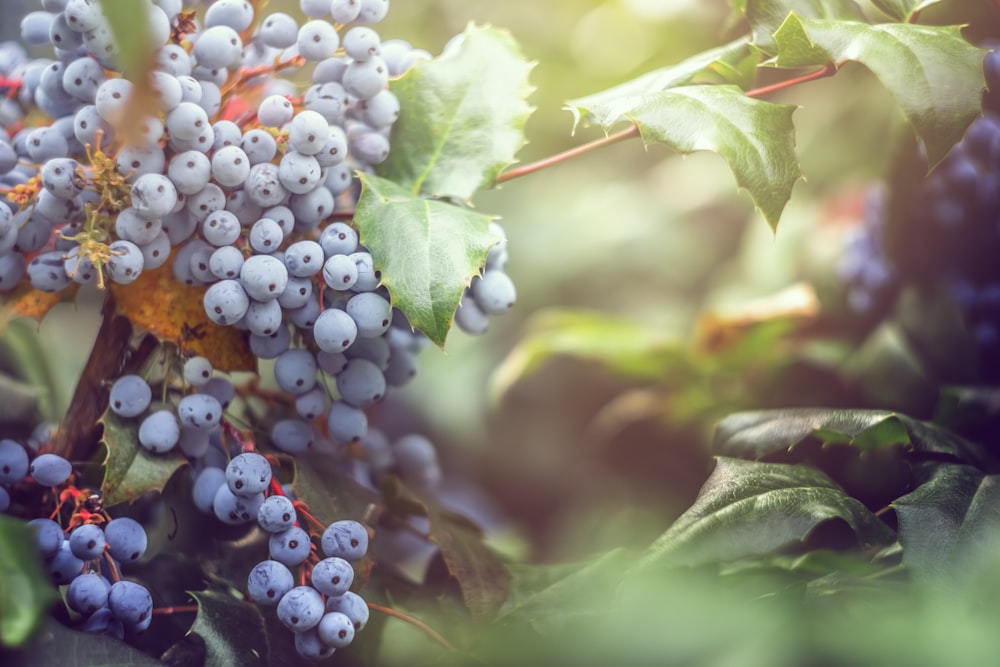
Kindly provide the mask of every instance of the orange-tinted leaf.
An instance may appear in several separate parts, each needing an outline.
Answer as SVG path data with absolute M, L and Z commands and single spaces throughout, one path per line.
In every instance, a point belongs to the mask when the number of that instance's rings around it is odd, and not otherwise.
M 43 292 L 33 287 L 26 277 L 14 290 L 0 295 L 0 322 L 4 323 L 13 317 L 20 316 L 30 317 L 40 321 L 50 310 L 61 302 L 73 300 L 80 285 L 74 283 L 60 293 Z
M 256 359 L 251 350 L 246 333 L 235 328 L 218 326 L 208 319 L 203 306 L 204 287 L 183 285 L 173 277 L 172 263 L 168 261 L 164 266 L 151 271 L 144 271 L 136 281 L 127 285 L 111 284 L 111 289 L 115 297 L 119 312 L 135 325 L 144 328 L 163 340 L 177 343 L 185 353 L 197 354 L 208 358 L 216 369 L 227 371 L 256 371 Z
M 785 322 L 792 326 L 793 330 L 812 323 L 819 314 L 818 298 L 810 285 L 799 283 L 770 296 L 750 301 L 735 310 L 724 313 L 709 313 L 701 316 L 697 324 L 695 343 L 697 348 L 707 352 L 718 352 L 735 344 L 745 335 L 759 326 L 775 322 Z

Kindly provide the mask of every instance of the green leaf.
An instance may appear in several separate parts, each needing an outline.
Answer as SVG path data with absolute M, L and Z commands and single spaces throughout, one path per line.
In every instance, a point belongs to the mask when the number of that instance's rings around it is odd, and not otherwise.
M 1000 475 L 988 475 L 971 466 L 948 464 L 933 465 L 928 479 L 913 492 L 896 500 L 892 505 L 899 520 L 899 540 L 903 547 L 903 564 L 923 578 L 954 577 L 968 572 L 970 564 L 974 564 L 979 557 L 989 554 L 996 554 L 1000 541 Z
M 272 665 L 264 619 L 258 607 L 251 603 L 238 600 L 228 595 L 211 591 L 191 592 L 198 605 L 198 613 L 190 630 L 204 638 L 206 651 L 206 667 L 249 667 L 253 666 L 268 667 Z
M 854 21 L 806 20 L 794 14 L 787 18 L 775 35 L 779 49 L 776 60 L 778 67 L 802 67 L 856 61 L 871 70 L 892 93 L 925 146 L 930 167 L 936 165 L 961 138 L 969 125 L 981 112 L 981 98 L 985 85 L 982 62 L 985 51 L 972 45 L 963 38 L 958 27 L 939 27 L 897 23 L 873 25 Z
M 728 417 L 719 424 L 712 447 L 716 454 L 752 459 L 762 459 L 790 452 L 810 441 L 824 445 L 846 445 L 866 454 L 880 449 L 897 447 L 906 452 L 931 456 L 949 456 L 965 461 L 984 463 L 984 455 L 978 446 L 943 428 L 889 411 L 873 410 L 840 410 L 816 408 L 803 408 L 739 413 Z
M 586 120 L 608 128 L 620 120 L 623 114 L 618 110 L 630 107 L 634 102 L 633 98 L 692 83 L 697 79 L 714 73 L 722 76 L 735 71 L 737 80 L 728 79 L 727 83 L 737 83 L 741 76 L 739 72 L 740 63 L 749 56 L 755 65 L 760 60 L 750 48 L 746 36 L 730 43 L 695 55 L 677 64 L 649 72 L 629 81 L 591 95 L 568 101 L 566 108 L 574 114 L 574 129 L 585 114 Z
M 64 667 L 163 667 L 163 663 L 118 639 L 102 635 L 93 635 L 75 631 L 50 618 L 43 630 L 28 644 L 18 650 L 7 652 L 0 649 L 0 654 L 4 667 L 37 667 L 41 665 L 57 665 Z
M 133 0 L 99 0 L 118 49 L 118 61 L 123 72 L 129 72 L 133 76 L 147 66 L 147 59 L 151 46 L 149 20 L 146 6 Z
M 369 506 L 379 501 L 379 496 L 370 490 L 362 486 L 342 472 L 334 458 L 321 454 L 298 455 L 294 459 L 295 475 L 291 485 L 297 497 L 308 505 L 312 514 L 322 521 L 328 524 L 341 519 L 352 519 L 360 521 L 364 518 Z
M 554 356 L 566 355 L 598 363 L 623 376 L 640 379 L 662 379 L 669 370 L 685 363 L 690 354 L 680 342 L 660 329 L 614 316 L 589 311 L 549 309 L 534 315 L 526 326 L 526 333 L 493 374 L 491 381 L 491 394 L 496 398 L 501 396 L 515 384 L 535 371 Z
M 872 0 L 872 4 L 894 20 L 902 22 L 910 22 L 912 17 L 917 13 L 925 9 L 942 1 L 943 0 Z
M 794 127 L 792 121 L 793 106 L 776 104 L 749 98 L 736 86 L 696 86 L 679 87 L 614 101 L 605 106 L 586 110 L 596 117 L 612 122 L 624 118 L 636 124 L 646 144 L 661 142 L 684 154 L 702 150 L 717 152 L 725 159 L 734 173 L 739 187 L 746 188 L 772 228 L 776 228 L 782 210 L 790 198 L 793 185 L 801 175 L 795 151 Z
M 21 646 L 38 630 L 49 608 L 59 596 L 40 566 L 40 557 L 34 545 L 35 541 L 31 529 L 22 521 L 0 514 L 0 569 L 4 574 L 0 579 L 0 645 L 11 647 Z
M 775 34 L 789 15 L 793 13 L 806 19 L 844 19 L 863 20 L 864 16 L 857 4 L 852 0 L 736 0 L 733 7 L 744 14 L 751 27 L 754 45 L 769 54 L 775 53 L 778 47 L 775 40 Z
M 391 82 L 390 89 L 399 98 L 401 109 L 400 118 L 394 127 L 393 146 L 389 157 L 378 169 L 379 174 L 414 193 L 468 200 L 478 189 L 494 186 L 500 170 L 514 162 L 515 155 L 524 142 L 524 125 L 533 108 L 525 101 L 533 89 L 528 82 L 528 75 L 533 65 L 525 60 L 517 43 L 508 33 L 489 27 L 478 27 L 470 25 L 456 48 L 431 61 L 422 61 L 399 79 Z
M 393 305 L 405 314 L 411 324 L 442 348 L 464 291 L 483 266 L 490 249 L 499 239 L 488 232 L 490 217 L 439 200 L 423 199 L 392 182 L 369 174 L 361 174 L 362 190 L 354 218 L 363 243 L 373 255 L 376 270 L 381 271 L 381 282 L 389 291 Z
M 105 475 L 101 488 L 106 507 L 129 501 L 148 491 L 161 491 L 174 473 L 188 462 L 178 451 L 162 455 L 153 455 L 139 445 L 138 437 L 139 419 L 123 420 L 108 409 L 100 420 L 105 430 L 101 442 L 105 446 L 106 456 L 104 463 Z
M 720 457 L 715 470 L 706 482 L 693 505 L 649 548 L 641 563 L 641 568 L 665 564 L 686 565 L 727 561 L 766 554 L 800 544 L 821 524 L 832 519 L 842 520 L 854 533 L 860 546 L 865 547 L 893 542 L 893 532 L 858 501 L 850 497 L 825 474 L 811 466 L 763 463 Z

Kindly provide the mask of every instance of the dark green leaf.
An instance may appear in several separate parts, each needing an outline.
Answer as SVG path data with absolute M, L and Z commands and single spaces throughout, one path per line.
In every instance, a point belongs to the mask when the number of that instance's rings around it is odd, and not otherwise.
M 871 70 L 892 93 L 926 147 L 930 167 L 936 165 L 961 138 L 969 125 L 981 112 L 981 97 L 985 86 L 982 64 L 985 51 L 972 45 L 963 38 L 958 27 L 942 27 L 895 23 L 874 25 L 852 21 L 806 20 L 791 14 L 775 35 L 779 49 L 775 63 L 781 67 L 802 67 L 856 61 Z
M 722 76 L 726 72 L 736 72 L 736 77 L 741 77 L 738 69 L 745 58 L 750 57 L 755 66 L 760 58 L 749 48 L 748 40 L 744 37 L 722 46 L 695 55 L 679 63 L 644 74 L 632 80 L 594 94 L 572 100 L 567 103 L 567 109 L 574 114 L 574 125 L 578 125 L 584 114 L 587 120 L 608 129 L 624 116 L 619 109 L 630 108 L 634 102 L 633 98 L 692 83 L 699 77 L 714 73 Z M 737 83 L 740 81 L 729 79 L 726 83 Z
M 161 662 L 117 639 L 101 635 L 92 635 L 74 631 L 51 618 L 45 627 L 31 643 L 16 651 L 5 651 L 0 647 L 0 663 L 7 667 L 35 667 L 53 665 L 64 667 L 148 667 L 163 666 Z
M 469 26 L 459 47 L 434 60 L 421 62 L 389 87 L 400 100 L 401 114 L 394 130 L 392 151 L 377 173 L 414 193 L 467 200 L 479 189 L 493 186 L 500 171 L 513 162 L 516 153 L 524 143 L 523 127 L 533 108 L 525 101 L 532 89 L 528 83 L 528 75 L 532 65 L 525 60 L 515 40 L 507 33 L 493 28 Z
M 952 577 L 966 573 L 969 565 L 985 554 L 995 554 L 1000 543 L 1000 475 L 988 475 L 970 466 L 947 464 L 933 465 L 926 482 L 911 493 L 894 501 L 893 506 L 899 521 L 899 540 L 903 547 L 903 563 L 921 577 Z
M 104 427 L 102 442 L 106 449 L 105 476 L 101 486 L 105 505 L 110 506 L 129 501 L 148 491 L 161 491 L 174 473 L 187 462 L 178 451 L 162 455 L 154 455 L 146 451 L 138 442 L 139 419 L 123 420 L 108 409 L 100 421 Z
M 811 466 L 763 463 L 721 457 L 695 502 L 648 550 L 642 561 L 642 567 L 670 564 L 696 564 L 727 561 L 761 555 L 800 544 L 821 524 L 832 519 L 842 520 L 854 533 L 860 546 L 865 547 L 892 542 L 892 531 L 858 501 L 850 497 L 826 475 Z
M 23 645 L 40 626 L 49 608 L 58 597 L 57 593 L 42 570 L 32 531 L 24 522 L 0 514 L 0 570 L 4 573 L 0 580 L 0 645 L 14 647 Z
M 332 457 L 321 455 L 296 456 L 294 460 L 295 474 L 292 487 L 297 497 L 308 504 L 313 515 L 327 524 L 343 519 L 362 520 L 372 503 L 378 502 L 378 495 L 346 476 L 338 468 L 337 463 Z
M 775 33 L 791 12 L 805 19 L 850 19 L 859 20 L 863 19 L 863 14 L 854 0 L 735 0 L 733 7 L 745 15 L 751 27 L 754 45 L 766 52 L 772 54 L 776 52 Z
M 389 291 L 393 305 L 404 313 L 412 326 L 420 330 L 442 348 L 464 290 L 484 265 L 490 248 L 499 240 L 488 232 L 490 217 L 438 200 L 423 199 L 392 182 L 372 175 L 362 174 L 362 191 L 354 219 L 360 231 L 362 243 L 372 252 L 376 269 L 381 272 L 381 282 Z
M 944 427 L 955 430 L 976 429 L 996 429 L 1000 424 L 1000 389 L 994 388 L 955 386 L 942 389 L 940 401 L 935 411 L 934 421 Z
M 476 620 L 488 620 L 498 611 L 507 596 L 510 573 L 495 552 L 484 543 L 482 534 L 462 518 L 429 506 L 428 515 L 430 522 L 429 538 L 439 547 L 448 571 L 459 584 L 465 605 Z
M 205 667 L 270 667 L 272 663 L 264 621 L 260 610 L 254 604 L 238 600 L 228 595 L 209 591 L 190 593 L 198 603 L 198 613 L 191 630 L 205 640 L 206 656 Z
M 733 171 L 739 186 L 748 190 L 753 200 L 772 228 L 776 228 L 781 212 L 789 199 L 795 182 L 801 175 L 795 151 L 795 141 L 792 117 L 795 107 L 771 103 L 749 98 L 736 86 L 696 86 L 679 87 L 616 101 L 608 108 L 592 110 L 598 118 L 626 118 L 637 125 L 646 144 L 657 142 L 664 143 L 683 154 L 704 150 L 720 153 Z
M 640 379 L 655 379 L 664 377 L 669 370 L 685 364 L 691 353 L 680 341 L 659 329 L 613 316 L 588 311 L 548 310 L 534 315 L 526 326 L 526 333 L 493 374 L 491 392 L 496 397 L 503 395 L 511 386 L 532 373 L 554 356 L 565 355 L 599 363 L 617 374 Z
M 861 452 L 872 452 L 879 449 L 897 447 L 906 452 L 931 455 L 947 455 L 962 460 L 977 462 L 983 461 L 982 451 L 973 444 L 945 429 L 888 411 L 872 410 L 841 410 L 804 408 L 800 409 L 749 412 L 732 415 L 721 422 L 716 432 L 713 448 L 717 454 L 752 459 L 761 459 L 790 451 L 809 441 L 817 441 L 822 445 L 847 445 Z

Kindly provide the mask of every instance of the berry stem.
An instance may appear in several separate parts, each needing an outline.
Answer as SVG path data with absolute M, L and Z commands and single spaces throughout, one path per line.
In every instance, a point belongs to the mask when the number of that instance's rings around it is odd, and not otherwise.
M 151 614 L 158 615 L 165 615 L 179 613 L 198 613 L 198 605 L 183 605 L 181 606 L 177 606 L 154 608 Z
M 307 522 L 318 528 L 321 532 L 325 531 L 326 526 L 310 513 L 308 505 L 301 501 L 294 501 L 293 505 L 300 515 L 307 520 Z
M 113 581 L 117 583 L 122 580 L 119 569 L 114 559 L 111 555 L 109 551 L 104 551 L 102 554 L 102 558 L 106 561 L 110 569 Z
M 497 183 L 502 183 L 539 171 L 603 147 L 628 139 L 640 136 L 640 131 L 637 125 L 633 124 L 630 128 L 587 143 L 577 147 L 506 172 L 498 176 Z M 832 75 L 837 71 L 837 65 L 831 63 L 820 70 L 804 75 L 759 88 L 750 90 L 744 94 L 748 97 L 755 98 L 796 85 Z
M 366 602 L 369 609 L 383 613 L 387 615 L 404 621 L 413 625 L 422 631 L 447 650 L 452 651 L 456 651 L 455 647 L 446 640 L 442 635 L 432 628 L 421 621 L 403 612 L 371 602 Z

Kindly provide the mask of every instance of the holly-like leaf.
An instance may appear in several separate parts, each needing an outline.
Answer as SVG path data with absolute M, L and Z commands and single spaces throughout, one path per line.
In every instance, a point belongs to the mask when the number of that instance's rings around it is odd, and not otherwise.
M 795 151 L 794 127 L 792 121 L 794 106 L 770 103 L 746 97 L 740 88 L 726 85 L 712 86 L 695 85 L 679 87 L 609 102 L 606 106 L 586 110 L 596 117 L 611 122 L 626 119 L 636 124 L 646 145 L 659 141 L 684 154 L 704 150 L 720 153 L 733 171 L 738 185 L 747 190 L 771 227 L 776 228 L 781 213 L 801 173 Z
M 929 166 L 935 166 L 961 138 L 969 125 L 981 112 L 981 98 L 985 85 L 982 64 L 985 51 L 972 45 L 963 38 L 958 27 L 943 27 L 896 23 L 874 25 L 855 21 L 806 20 L 792 13 L 774 35 L 779 49 L 775 63 L 780 67 L 802 67 L 856 61 L 871 70 L 892 93 L 926 147 Z
M 321 455 L 300 456 L 294 458 L 295 473 L 292 487 L 297 498 L 308 504 L 313 515 L 327 524 L 343 519 L 362 520 L 371 504 L 378 502 L 378 495 L 343 474 L 332 457 Z
M 903 563 L 921 577 L 948 577 L 963 573 L 981 556 L 995 554 L 1000 540 L 1000 475 L 989 475 L 971 466 L 948 464 L 936 464 L 930 469 L 928 479 L 913 492 L 896 500 L 892 504 L 899 521 L 899 540 L 903 547 Z
M 978 446 L 945 429 L 889 411 L 873 410 L 839 410 L 805 408 L 738 413 L 728 417 L 719 424 L 712 447 L 717 454 L 757 460 L 778 456 L 811 442 L 817 442 L 822 446 L 845 445 L 864 453 L 890 448 L 898 448 L 904 452 L 933 457 L 948 456 L 964 461 L 984 464 L 984 454 Z
M 393 305 L 405 314 L 411 325 L 420 330 L 439 346 L 443 347 L 464 290 L 484 265 L 490 247 L 500 240 L 488 232 L 490 217 L 439 200 L 423 199 L 395 183 L 373 175 L 362 174 L 362 191 L 354 218 L 363 243 L 373 255 L 376 270 L 381 271 L 381 282 L 389 291 Z
M 50 606 L 59 597 L 40 565 L 40 557 L 35 547 L 32 531 L 24 522 L 0 514 L 0 569 L 5 574 L 0 580 L 0 645 L 7 647 L 16 647 L 26 643 L 42 624 Z
M 414 193 L 468 200 L 478 189 L 494 186 L 500 170 L 514 162 L 516 153 L 524 143 L 523 128 L 533 108 L 525 101 L 532 89 L 528 82 L 528 75 L 533 65 L 525 60 L 518 45 L 508 33 L 489 27 L 468 26 L 460 43 L 437 59 L 421 62 L 389 86 L 400 101 L 401 112 L 393 134 L 393 146 L 389 157 L 378 169 L 379 174 Z
M 224 371 L 256 371 L 256 358 L 250 349 L 247 334 L 233 327 L 222 327 L 209 320 L 203 305 L 204 287 L 184 285 L 175 279 L 172 270 L 172 261 L 152 271 L 144 271 L 137 280 L 127 285 L 112 284 L 110 288 L 117 304 L 118 312 L 135 325 L 153 333 L 162 340 L 177 343 L 186 354 L 206 356 L 215 368 Z
M 872 0 L 872 4 L 894 20 L 902 22 L 910 22 L 912 17 L 916 14 L 933 5 L 937 4 L 943 0 Z
M 491 618 L 500 608 L 507 596 L 510 573 L 498 557 L 483 541 L 483 535 L 465 520 L 432 507 L 428 507 L 428 516 L 430 520 L 430 538 L 440 548 L 442 557 L 449 572 L 459 584 L 464 602 L 475 620 L 485 620 Z
M 211 591 L 191 592 L 198 605 L 198 612 L 191 630 L 205 640 L 206 658 L 205 664 L 214 667 L 269 667 L 273 664 L 263 617 L 260 610 L 251 603 L 238 600 L 228 595 Z
M 104 430 L 102 441 L 106 451 L 104 464 L 105 476 L 101 487 L 105 504 L 109 506 L 130 501 L 147 491 L 161 491 L 174 473 L 187 462 L 179 452 L 157 455 L 147 452 L 138 442 L 139 419 L 122 419 L 108 409 L 100 420 Z
M 866 547 L 893 542 L 893 532 L 858 501 L 850 497 L 824 473 L 810 466 L 764 463 L 721 457 L 693 505 L 649 548 L 641 563 L 641 568 L 667 564 L 689 565 L 728 561 L 766 554 L 800 544 L 822 523 L 835 519 L 843 521 L 856 536 L 859 546 Z
M 4 667 L 37 667 L 41 665 L 57 665 L 63 667 L 164 667 L 163 663 L 122 641 L 109 636 L 89 634 L 73 630 L 51 618 L 31 643 L 13 651 L 0 651 Z
M 754 46 L 772 55 L 777 49 L 774 35 L 791 12 L 806 19 L 863 20 L 864 16 L 857 3 L 852 0 L 734 0 L 734 9 L 744 14 L 751 27 Z
M 633 98 L 692 83 L 698 79 L 713 74 L 724 77 L 725 83 L 738 83 L 742 77 L 740 64 L 747 58 L 751 58 L 754 66 L 760 61 L 757 52 L 751 49 L 747 38 L 743 37 L 728 44 L 702 52 L 676 64 L 649 72 L 632 80 L 597 93 L 569 101 L 566 108 L 573 113 L 575 127 L 585 115 L 588 122 L 595 123 L 607 128 L 619 121 L 623 115 L 620 109 L 629 108 L 634 102 Z M 735 73 L 736 80 L 726 75 Z

